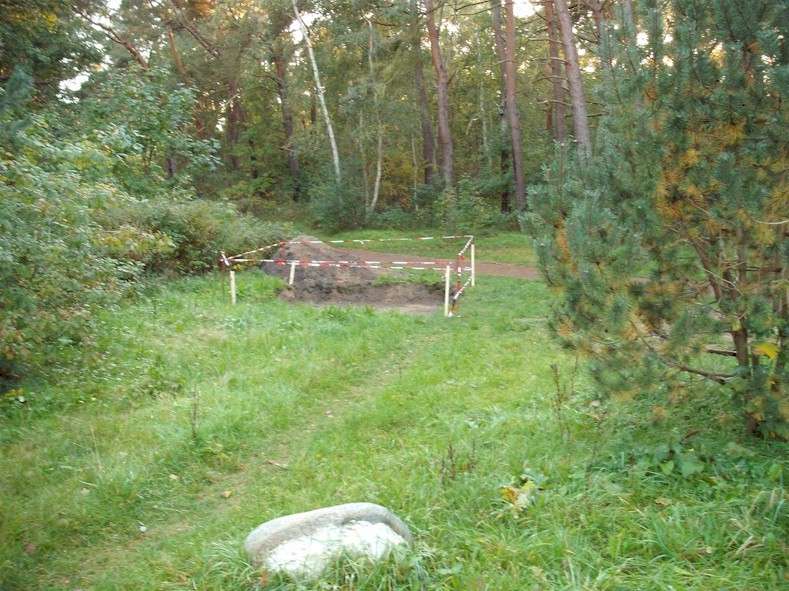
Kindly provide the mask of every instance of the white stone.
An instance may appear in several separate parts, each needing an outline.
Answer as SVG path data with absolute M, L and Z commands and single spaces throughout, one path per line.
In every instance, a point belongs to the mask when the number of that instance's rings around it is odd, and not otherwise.
M 333 562 L 344 555 L 364 558 L 374 561 L 382 559 L 396 547 L 405 545 L 410 542 L 411 536 L 407 526 L 386 508 L 370 503 L 351 503 L 278 518 L 263 524 L 250 533 L 245 542 L 245 548 L 253 564 L 272 572 L 283 572 L 295 578 L 315 579 Z

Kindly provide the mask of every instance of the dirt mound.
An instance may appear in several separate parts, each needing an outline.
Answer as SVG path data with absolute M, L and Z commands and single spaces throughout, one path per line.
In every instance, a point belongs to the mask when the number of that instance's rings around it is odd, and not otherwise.
M 365 260 L 375 260 L 375 253 L 368 253 L 365 258 L 336 249 L 324 243 L 312 243 L 317 239 L 311 236 L 301 235 L 279 248 L 272 258 L 279 261 L 264 263 L 260 267 L 265 273 L 283 278 L 287 283 L 291 267 L 283 261 L 319 261 L 342 264 L 338 267 L 327 264 L 320 266 L 307 266 L 303 264 L 296 266 L 293 285 L 281 293 L 282 299 L 311 302 L 318 304 L 340 304 L 363 305 L 414 312 L 431 312 L 442 304 L 443 286 L 439 274 L 435 273 L 435 282 L 413 282 L 408 274 L 400 270 L 371 268 L 363 266 Z

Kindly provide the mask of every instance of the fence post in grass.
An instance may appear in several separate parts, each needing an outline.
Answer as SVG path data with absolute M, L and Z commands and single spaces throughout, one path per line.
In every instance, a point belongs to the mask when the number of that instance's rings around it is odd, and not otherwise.
M 231 269 L 229 272 L 230 282 L 230 287 L 231 303 L 235 306 L 237 299 L 236 294 L 236 290 L 235 271 Z
M 444 314 L 445 317 L 450 317 L 450 289 L 451 267 L 450 265 L 447 265 L 445 271 L 445 281 Z
M 293 285 L 295 276 L 296 262 L 294 261 L 290 263 L 290 269 L 289 274 L 288 285 Z
M 470 248 L 470 258 L 471 266 L 470 264 L 471 269 L 470 274 L 471 272 L 471 282 L 470 284 L 473 288 L 475 285 L 475 241 L 472 241 Z

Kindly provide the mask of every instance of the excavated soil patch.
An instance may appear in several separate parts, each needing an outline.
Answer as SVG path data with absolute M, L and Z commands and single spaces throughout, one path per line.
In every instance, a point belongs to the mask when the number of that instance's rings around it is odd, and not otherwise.
M 291 301 L 303 301 L 321 305 L 360 305 L 386 309 L 395 309 L 411 313 L 431 313 L 443 305 L 443 285 L 439 273 L 433 272 L 436 282 L 409 282 L 407 274 L 399 270 L 386 269 L 354 268 L 365 260 L 356 255 L 333 248 L 325 244 L 312 244 L 308 242 L 316 239 L 310 236 L 297 236 L 292 243 L 283 245 L 272 258 L 289 261 L 329 261 L 347 263 L 348 267 L 323 266 L 319 267 L 299 266 L 295 269 L 294 283 L 280 294 L 280 298 Z M 286 264 L 268 262 L 261 265 L 262 272 L 289 280 L 290 266 Z M 421 271 L 427 275 L 431 271 Z M 366 259 L 373 253 L 367 253 Z

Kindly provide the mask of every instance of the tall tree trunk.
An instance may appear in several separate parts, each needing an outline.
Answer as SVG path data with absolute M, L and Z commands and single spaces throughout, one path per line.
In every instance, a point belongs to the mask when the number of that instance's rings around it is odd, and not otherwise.
M 247 141 L 250 152 L 249 161 L 250 159 L 250 175 L 253 180 L 259 179 L 259 171 L 257 165 L 256 147 L 253 140 L 250 136 Z
M 169 46 L 174 65 L 183 83 L 188 84 L 191 82 L 182 60 L 175 41 L 173 30 L 171 25 L 168 25 L 167 30 L 167 34 Z
M 413 187 L 412 202 L 417 210 L 418 210 L 416 199 L 418 184 L 418 180 L 419 176 L 417 170 L 418 168 L 418 164 L 416 148 L 416 141 L 413 135 L 411 137 L 412 167 L 413 169 Z
M 520 120 L 517 108 L 515 53 L 516 48 L 513 0 L 505 0 L 506 23 L 505 48 L 506 60 L 504 64 L 506 93 L 505 102 L 511 137 L 515 184 L 515 201 L 517 209 L 523 211 L 526 207 L 525 180 L 523 168 L 523 152 Z
M 372 21 L 368 20 L 369 36 L 369 42 L 368 61 L 370 81 L 373 85 L 373 103 L 375 112 L 377 137 L 376 168 L 376 174 L 373 189 L 373 195 L 366 212 L 368 216 L 375 210 L 379 197 L 382 174 L 383 146 L 383 127 L 381 119 L 379 96 L 378 95 L 378 88 L 375 84 L 374 59 L 374 30 Z
M 592 11 L 595 28 L 598 39 L 598 52 L 603 68 L 610 73 L 612 67 L 610 53 L 610 40 L 607 38 L 608 32 L 604 22 L 604 0 L 586 0 L 586 4 Z
M 504 65 L 506 58 L 505 41 L 501 23 L 501 0 L 490 0 L 494 41 L 495 50 L 502 74 L 500 78 L 500 93 L 499 120 L 500 170 L 502 176 L 506 176 L 509 170 L 511 154 L 507 146 L 511 143 L 505 139 L 508 135 L 505 102 L 506 91 L 504 77 Z M 500 210 L 505 213 L 511 211 L 509 182 L 502 188 Z
M 382 175 L 383 145 L 383 134 L 379 133 L 377 137 L 377 149 L 376 172 L 373 189 L 373 196 L 367 211 L 368 215 L 372 214 L 376 208 L 379 197 Z
M 432 183 L 436 165 L 436 158 L 435 141 L 433 133 L 433 127 L 428 98 L 424 81 L 421 42 L 422 37 L 417 4 L 417 0 L 411 0 L 411 8 L 414 16 L 413 29 L 414 76 L 416 96 L 419 110 L 422 141 L 422 157 L 424 168 L 424 184 Z
M 424 166 L 424 184 L 430 184 L 433 182 L 434 174 L 437 168 L 436 149 L 433 131 L 433 127 L 428 98 L 425 86 L 423 72 L 423 67 L 420 54 L 417 54 L 417 60 L 415 64 L 414 78 L 419 109 L 422 140 L 422 158 Z
M 481 124 L 482 140 L 482 147 L 484 163 L 488 173 L 492 170 L 492 159 L 489 145 L 488 132 L 487 111 L 485 105 L 484 81 L 481 76 L 479 84 L 479 115 Z M 475 37 L 475 43 L 477 51 L 477 66 L 480 72 L 484 71 L 480 39 L 478 32 Z
M 242 106 L 240 98 L 237 80 L 231 79 L 228 83 L 228 93 L 229 97 L 226 109 L 225 121 L 225 138 L 229 164 L 232 170 L 238 170 L 239 166 L 239 159 L 235 151 L 240 137 L 241 127 L 244 118 Z
M 283 128 L 285 135 L 285 143 L 283 147 L 287 157 L 288 167 L 292 181 L 293 191 L 293 200 L 298 202 L 300 195 L 300 168 L 298 159 L 294 149 L 294 126 L 287 84 L 287 67 L 285 58 L 281 48 L 272 42 L 270 55 L 275 71 L 275 78 L 280 105 Z
M 578 55 L 570 16 L 566 0 L 554 0 L 558 21 L 563 43 L 567 76 L 573 114 L 573 124 L 575 139 L 577 143 L 579 154 L 583 157 L 591 156 L 591 142 L 586 105 L 580 70 Z
M 634 36 L 635 32 L 635 22 L 633 10 L 632 0 L 622 0 L 622 7 L 624 19 L 624 24 L 627 28 Z
M 551 119 L 552 138 L 559 143 L 564 143 L 566 127 L 565 114 L 565 94 L 563 70 L 559 53 L 558 27 L 553 5 L 553 0 L 546 0 L 545 5 L 545 17 L 548 27 L 550 72 L 552 84 Z
M 315 126 L 317 122 L 317 103 L 315 97 L 315 93 L 311 91 L 310 96 L 310 102 L 309 117 L 310 125 Z
M 438 106 L 438 120 L 439 142 L 441 146 L 441 167 L 445 186 L 448 188 L 454 185 L 454 168 L 453 143 L 449 120 L 448 76 L 440 45 L 439 32 L 436 22 L 433 0 L 425 0 L 426 18 L 428 34 L 430 40 L 432 61 L 436 75 Z
M 335 179 L 338 184 L 341 180 L 341 174 L 339 154 L 330 117 L 326 106 L 323 87 L 320 80 L 319 72 L 307 26 L 302 19 L 298 9 L 296 0 L 292 0 L 292 4 L 295 16 L 300 25 L 312 68 L 316 90 L 327 129 L 327 134 L 329 139 L 335 175 Z
M 366 128 L 363 111 L 360 111 L 359 116 L 359 123 L 358 132 L 356 135 L 356 141 L 359 151 L 361 163 L 362 179 L 363 183 L 365 211 L 368 209 L 370 199 L 369 182 L 368 167 L 366 149 L 363 139 Z

